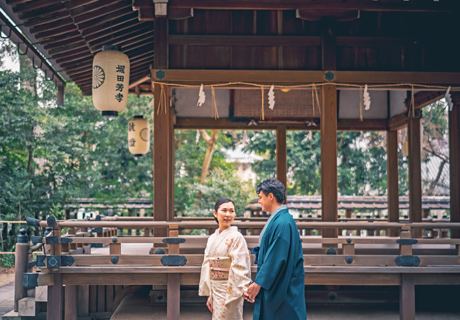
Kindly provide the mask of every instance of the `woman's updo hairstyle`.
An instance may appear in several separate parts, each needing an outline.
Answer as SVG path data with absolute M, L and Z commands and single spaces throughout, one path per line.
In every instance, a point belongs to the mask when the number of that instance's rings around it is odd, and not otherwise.
M 216 201 L 218 202 L 215 203 L 215 207 L 214 209 L 217 214 L 218 210 L 222 204 L 230 202 L 235 206 L 235 204 L 232 199 L 226 198 L 222 198 Z M 214 217 L 216 221 L 217 223 L 218 221 L 216 217 Z

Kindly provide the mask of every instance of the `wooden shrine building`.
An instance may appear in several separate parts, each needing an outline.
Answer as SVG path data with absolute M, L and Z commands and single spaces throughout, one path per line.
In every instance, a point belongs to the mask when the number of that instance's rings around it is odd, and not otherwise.
M 339 255 L 331 256 L 317 248 L 312 251 L 317 262 L 311 265 L 306 257 L 307 284 L 345 284 L 339 275 L 348 274 L 345 267 L 335 269 L 329 265 L 354 264 L 365 266 L 370 285 L 388 282 L 400 287 L 401 319 L 413 319 L 415 314 L 414 286 L 421 284 L 460 284 L 460 70 L 460 60 L 455 44 L 459 34 L 460 2 L 452 0 L 134 0 L 6 0 L 0 2 L 0 29 L 55 82 L 59 89 L 61 104 L 66 81 L 74 81 L 86 96 L 91 94 L 93 57 L 107 44 L 120 46 L 130 60 L 130 94 L 153 94 L 155 99 L 153 124 L 154 135 L 153 152 L 154 182 L 153 221 L 65 221 L 53 223 L 39 222 L 40 227 L 69 228 L 69 237 L 77 241 L 76 233 L 82 232 L 83 239 L 89 227 L 98 228 L 99 243 L 110 246 L 110 253 L 120 255 L 122 242 L 110 242 L 118 228 L 154 229 L 145 235 L 155 239 L 178 236 L 183 223 L 190 227 L 207 224 L 200 222 L 174 222 L 174 129 L 239 129 L 276 130 L 277 178 L 286 183 L 286 131 L 291 130 L 319 130 L 321 134 L 321 172 L 322 222 L 299 222 L 299 228 L 324 228 L 321 240 L 302 239 L 336 251 Z M 381 240 L 397 245 L 400 256 L 413 256 L 413 249 L 428 256 L 420 265 L 406 262 L 390 268 L 387 260 L 376 256 L 378 267 L 368 258 L 361 258 L 353 246 L 355 242 L 343 242 L 338 235 L 337 152 L 337 132 L 342 130 L 365 131 L 385 131 L 387 136 L 388 200 L 388 222 L 376 227 L 393 229 L 390 234 L 400 240 Z M 435 227 L 451 228 L 451 239 L 435 242 L 448 246 L 439 252 L 447 256 L 435 263 L 434 251 L 412 248 L 415 243 L 423 244 L 421 165 L 421 108 L 446 96 L 451 101 L 449 113 L 450 187 L 450 222 Z M 64 266 L 39 277 L 41 283 L 50 286 L 48 297 L 61 299 L 61 285 L 66 285 L 66 300 L 71 299 L 74 286 L 89 285 L 81 274 L 87 275 L 97 285 L 146 284 L 134 276 L 123 284 L 123 277 L 96 276 L 83 266 L 112 264 L 107 274 L 117 273 L 114 260 L 80 253 L 91 240 L 71 243 L 53 243 L 55 252 L 74 252 L 77 267 Z M 408 128 L 409 158 L 409 223 L 399 223 L 398 172 L 398 129 Z M 151 278 L 168 287 L 168 319 L 178 319 L 177 306 L 170 301 L 178 297 L 181 284 L 196 284 L 197 257 L 185 276 L 173 267 L 158 267 Z M 62 310 L 57 304 L 47 310 L 52 320 L 61 317 Z M 150 268 L 139 269 L 124 267 L 123 271 L 141 274 L 152 272 Z M 180 245 L 170 243 L 166 253 L 180 254 Z M 196 106 L 201 86 L 207 96 L 202 106 Z M 257 222 L 237 222 L 240 228 L 261 227 Z M 136 257 L 135 263 L 160 263 L 147 257 Z M 362 283 L 362 274 L 348 276 L 349 282 Z M 76 313 L 70 313 L 66 307 L 66 319 L 74 319 Z M 320 275 L 308 280 L 308 272 Z M 205 246 L 199 242 L 195 254 Z M 384 253 L 395 255 L 394 249 Z

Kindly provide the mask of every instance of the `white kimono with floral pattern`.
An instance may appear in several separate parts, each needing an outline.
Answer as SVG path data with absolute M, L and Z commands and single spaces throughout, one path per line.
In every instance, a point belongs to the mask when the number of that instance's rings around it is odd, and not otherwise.
M 233 226 L 226 229 L 220 233 L 218 228 L 208 239 L 202 266 L 199 290 L 199 296 L 210 296 L 213 309 L 212 320 L 227 320 L 231 319 L 239 320 L 243 319 L 243 293 L 246 291 L 251 279 L 250 274 L 250 259 L 247 244 L 242 234 L 238 231 L 237 227 Z M 211 280 L 210 260 L 211 258 L 224 258 L 229 257 L 231 260 L 230 269 L 228 275 L 228 280 Z

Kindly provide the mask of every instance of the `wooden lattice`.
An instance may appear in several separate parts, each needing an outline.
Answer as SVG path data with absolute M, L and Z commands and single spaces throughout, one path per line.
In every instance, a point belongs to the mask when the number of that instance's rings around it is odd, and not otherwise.
M 280 90 L 275 90 L 275 105 L 273 110 L 269 109 L 268 104 L 268 94 L 269 88 L 264 89 L 264 112 L 265 118 L 271 119 L 302 118 L 320 118 L 320 113 L 319 106 L 311 88 L 301 89 L 294 89 L 287 92 Z M 235 90 L 234 101 L 234 117 L 253 118 L 261 118 L 262 96 L 261 90 Z M 318 99 L 320 99 L 320 88 L 316 88 Z

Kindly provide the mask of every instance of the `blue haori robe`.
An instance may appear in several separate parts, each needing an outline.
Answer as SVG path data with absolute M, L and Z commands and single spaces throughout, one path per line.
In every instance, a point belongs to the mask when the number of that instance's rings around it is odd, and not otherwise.
M 303 257 L 302 244 L 296 224 L 287 209 L 281 209 L 273 218 L 267 226 L 261 240 L 258 256 L 258 264 L 257 273 L 254 282 L 261 286 L 260 291 L 255 300 L 253 319 L 269 320 L 272 319 L 306 320 L 305 291 L 305 274 L 303 262 Z

